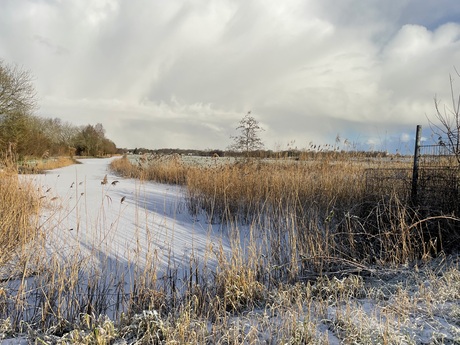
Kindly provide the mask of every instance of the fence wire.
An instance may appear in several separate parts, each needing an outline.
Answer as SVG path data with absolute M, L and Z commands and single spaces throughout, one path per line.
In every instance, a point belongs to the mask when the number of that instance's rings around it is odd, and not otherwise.
M 419 163 L 420 167 L 443 167 L 450 168 L 458 166 L 457 156 L 454 154 L 452 149 L 445 145 L 420 145 L 420 158 Z
M 447 146 L 443 145 L 424 145 L 420 147 L 420 158 L 418 164 L 418 177 L 416 181 L 413 181 L 413 169 L 404 169 L 396 168 L 384 169 L 380 168 L 372 169 L 367 169 L 365 173 L 366 191 L 369 196 L 376 196 L 380 197 L 388 195 L 396 194 L 400 199 L 415 202 L 417 207 L 424 208 L 443 214 L 449 213 L 460 214 L 460 192 L 459 188 L 460 182 L 459 164 L 457 158 Z M 413 183 L 416 183 L 416 199 L 412 198 L 412 191 Z
M 411 189 L 412 171 L 411 169 L 397 168 L 377 168 L 375 169 L 366 169 L 365 173 L 366 191 L 369 196 L 389 196 L 395 194 L 399 196 L 400 198 L 405 199 L 409 198 Z

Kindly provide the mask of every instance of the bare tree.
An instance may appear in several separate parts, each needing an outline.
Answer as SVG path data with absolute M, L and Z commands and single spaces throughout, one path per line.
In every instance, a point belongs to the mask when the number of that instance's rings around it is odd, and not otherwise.
M 229 148 L 245 152 L 248 157 L 250 152 L 256 150 L 261 149 L 265 146 L 259 136 L 259 132 L 265 130 L 260 126 L 258 121 L 252 116 L 250 110 L 241 120 L 237 128 L 236 129 L 240 131 L 240 135 L 236 136 L 230 136 L 235 141 Z
M 75 142 L 80 130 L 78 127 L 74 125 L 69 122 L 64 122 L 61 127 L 60 136 L 60 142 L 66 146 L 71 146 L 75 145 Z
M 30 131 L 30 118 L 33 111 L 36 106 L 36 95 L 32 80 L 31 74 L 27 71 L 21 69 L 16 66 L 9 65 L 0 60 L 0 151 L 9 150 L 14 147 L 16 152 L 22 152 L 25 148 L 25 143 L 29 137 Z
M 441 104 L 441 102 L 436 95 L 434 99 L 435 109 L 435 113 L 434 117 L 435 121 L 428 119 L 432 130 L 435 136 L 437 136 L 438 143 L 446 148 L 449 153 L 454 155 L 458 163 L 460 164 L 460 94 L 457 95 L 454 86 L 454 79 L 451 74 L 449 77 L 451 98 L 451 105 Z M 457 76 L 460 76 L 456 69 Z
M 6 116 L 13 112 L 27 113 L 28 114 L 32 112 L 36 106 L 36 93 L 32 81 L 32 76 L 28 71 L 18 68 L 20 67 L 5 64 L 1 59 L 0 61 L 0 115 Z

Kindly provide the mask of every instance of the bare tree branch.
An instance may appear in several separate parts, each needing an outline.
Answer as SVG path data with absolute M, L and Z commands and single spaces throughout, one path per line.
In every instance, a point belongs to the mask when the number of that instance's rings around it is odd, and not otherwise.
M 251 151 L 262 149 L 264 145 L 261 139 L 258 134 L 258 132 L 265 130 L 260 126 L 258 121 L 252 116 L 250 110 L 242 119 L 236 129 L 240 131 L 240 135 L 230 137 L 235 141 L 229 148 L 245 152 L 248 156 Z
M 36 98 L 36 93 L 33 84 L 32 76 L 28 71 L 20 69 L 19 67 L 5 64 L 1 59 L 0 62 L 0 114 L 5 116 L 12 112 L 30 113 L 37 107 Z
M 454 85 L 454 79 L 451 74 L 449 76 L 451 103 L 451 108 L 445 104 L 441 104 L 441 102 L 436 96 L 434 97 L 435 113 L 432 121 L 428 116 L 428 120 L 433 133 L 438 137 L 438 144 L 445 146 L 449 153 L 455 155 L 457 161 L 460 165 L 460 93 L 457 97 Z M 460 76 L 457 70 L 455 69 L 456 73 Z

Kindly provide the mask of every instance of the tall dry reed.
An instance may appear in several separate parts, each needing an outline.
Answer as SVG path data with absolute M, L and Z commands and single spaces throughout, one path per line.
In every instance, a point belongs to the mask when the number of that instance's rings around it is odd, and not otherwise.
M 366 169 L 395 167 L 399 169 L 409 168 L 407 161 L 395 161 L 346 156 L 344 160 L 340 155 L 334 159 L 328 156 L 313 160 L 242 160 L 235 163 L 209 165 L 186 165 L 176 158 L 155 161 L 146 166 L 133 164 L 126 158 L 112 164 L 124 167 L 119 172 L 136 170 L 138 175 L 161 182 L 179 181 L 186 184 L 187 204 L 190 212 L 197 214 L 205 213 L 210 222 L 219 222 L 230 227 L 240 224 L 245 224 L 255 231 L 263 244 L 259 254 L 266 265 L 280 267 L 280 269 L 257 273 L 269 282 L 281 279 L 297 279 L 308 274 L 339 269 L 340 267 L 354 265 L 354 269 L 360 269 L 358 264 L 396 264 L 419 257 L 429 256 L 433 248 L 423 228 L 425 224 L 421 215 L 412 209 L 407 199 L 407 191 L 394 184 L 392 179 L 385 180 L 379 194 L 371 194 L 366 185 Z M 159 175 L 159 171 L 167 174 L 169 178 Z
M 40 209 L 40 197 L 36 188 L 33 184 L 19 179 L 17 173 L 8 171 L 0 172 L 0 267 L 13 256 L 15 252 L 34 240 L 38 230 L 36 226 L 36 217 Z
M 121 158 L 113 161 L 110 166 L 113 171 L 120 174 L 125 177 L 136 178 L 143 180 L 152 180 L 160 183 L 175 184 L 183 185 L 186 181 L 187 175 L 187 169 L 180 161 L 177 157 L 173 156 L 160 157 L 153 161 L 138 161 L 136 164 L 130 161 L 126 155 Z

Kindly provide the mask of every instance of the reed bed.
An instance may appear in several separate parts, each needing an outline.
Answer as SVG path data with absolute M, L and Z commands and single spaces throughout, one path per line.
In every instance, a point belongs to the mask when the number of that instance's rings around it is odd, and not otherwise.
M 406 161 L 395 161 L 352 157 L 330 159 L 296 160 L 241 160 L 231 164 L 217 164 L 205 166 L 183 164 L 177 159 L 165 165 L 159 160 L 152 162 L 145 167 L 137 166 L 126 158 L 113 162 L 112 167 L 119 173 L 131 176 L 134 169 L 139 176 L 165 182 L 165 178 L 157 179 L 158 174 L 147 174 L 148 171 L 163 171 L 176 168 L 168 182 L 178 181 L 186 186 L 187 204 L 190 212 L 194 214 L 206 214 L 210 222 L 228 225 L 243 224 L 255 229 L 256 236 L 266 238 L 261 255 L 268 260 L 263 266 L 277 265 L 284 268 L 266 279 L 276 282 L 282 274 L 285 280 L 312 273 L 319 274 L 324 270 L 335 270 L 342 264 L 348 265 L 353 262 L 364 264 L 398 264 L 432 254 L 433 249 L 426 237 L 425 224 L 420 215 L 407 201 L 407 192 L 389 180 L 378 195 L 370 193 L 366 185 L 365 171 L 370 167 L 409 169 L 411 164 Z
M 192 250 L 180 269 L 172 262 L 160 273 L 158 253 L 153 249 L 143 258 L 133 256 L 130 262 L 116 262 L 102 255 L 103 249 L 95 246 L 89 255 L 83 255 L 78 247 L 63 260 L 59 253 L 44 255 L 46 248 L 40 237 L 33 238 L 38 250 L 22 252 L 24 268 L 31 266 L 41 268 L 21 279 L 9 278 L 0 284 L 0 339 L 21 334 L 36 343 L 103 344 L 119 343 L 138 344 L 328 344 L 333 343 L 356 344 L 410 344 L 458 342 L 459 295 L 460 278 L 458 257 L 441 255 L 431 260 L 437 249 L 425 236 L 427 221 L 412 209 L 396 190 L 378 197 L 367 195 L 362 173 L 369 163 L 320 161 L 295 163 L 250 161 L 210 167 L 187 166 L 176 160 L 157 161 L 157 167 L 146 167 L 122 158 L 112 162 L 112 168 L 126 176 L 181 184 L 186 187 L 188 210 L 196 215 L 205 215 L 210 222 L 219 222 L 230 239 L 231 252 L 225 252 L 220 244 L 210 245 L 202 255 Z M 139 228 L 146 227 L 140 216 L 136 221 Z M 126 274 L 134 274 L 130 284 L 126 284 Z M 95 257 L 103 266 L 93 266 Z M 25 200 L 14 195 L 13 200 Z
M 79 164 L 78 163 L 75 159 L 67 157 L 64 157 L 60 156 L 62 157 L 51 158 L 38 161 L 36 165 L 36 170 L 40 172 L 42 172 L 46 170 L 51 170 L 68 166 L 75 164 Z
M 187 188 L 191 206 L 199 207 L 220 220 L 237 216 L 242 217 L 249 220 L 263 213 L 289 208 L 293 211 L 302 212 L 311 207 L 321 209 L 328 214 L 335 207 L 343 207 L 354 204 L 362 200 L 364 192 L 363 169 L 358 164 L 343 163 L 313 162 L 309 164 L 275 163 L 265 163 L 261 161 L 251 161 L 218 168 L 190 169 L 187 175 Z
M 177 184 L 181 185 L 185 183 L 187 175 L 187 167 L 182 164 L 179 159 L 175 156 L 158 157 L 155 161 L 148 164 L 146 160 L 141 160 L 136 163 L 130 162 L 126 155 L 120 159 L 114 160 L 111 164 L 111 169 L 115 172 L 125 177 L 136 178 L 142 180 L 149 180 L 169 184 Z
M 441 257 L 428 263 L 420 262 L 396 269 L 384 269 L 372 275 L 344 274 L 340 275 L 324 275 L 305 281 L 268 287 L 260 282 L 253 269 L 255 262 L 236 247 L 230 257 L 217 250 L 210 249 L 208 255 L 217 257 L 219 264 L 215 269 L 200 271 L 199 275 L 161 277 L 151 269 L 139 273 L 137 288 L 128 294 L 121 283 L 122 272 L 108 266 L 111 279 L 90 270 L 84 260 L 48 261 L 47 268 L 35 276 L 36 285 L 34 299 L 20 300 L 6 289 L 0 297 L 0 339 L 20 335 L 35 343 L 58 344 L 107 344 L 116 343 L 139 344 L 250 344 L 280 343 L 285 344 L 371 344 L 375 343 L 394 344 L 454 343 L 458 341 L 458 288 L 460 281 L 458 258 Z M 123 306 L 116 317 L 110 313 L 114 300 Z M 191 259 L 187 268 L 191 273 L 195 270 L 197 262 Z
M 41 203 L 40 196 L 36 188 L 32 183 L 21 180 L 15 171 L 7 170 L 0 173 L 0 267 L 3 267 L 16 252 L 21 250 L 34 241 L 38 233 L 36 225 L 37 217 L 41 208 Z
M 42 173 L 47 170 L 51 170 L 69 166 L 74 164 L 78 164 L 78 161 L 74 159 L 69 157 L 64 157 L 63 156 L 59 157 L 42 159 L 34 159 L 32 158 L 29 160 L 26 158 L 22 163 L 18 164 L 18 169 L 20 173 L 27 174 L 33 174 Z

